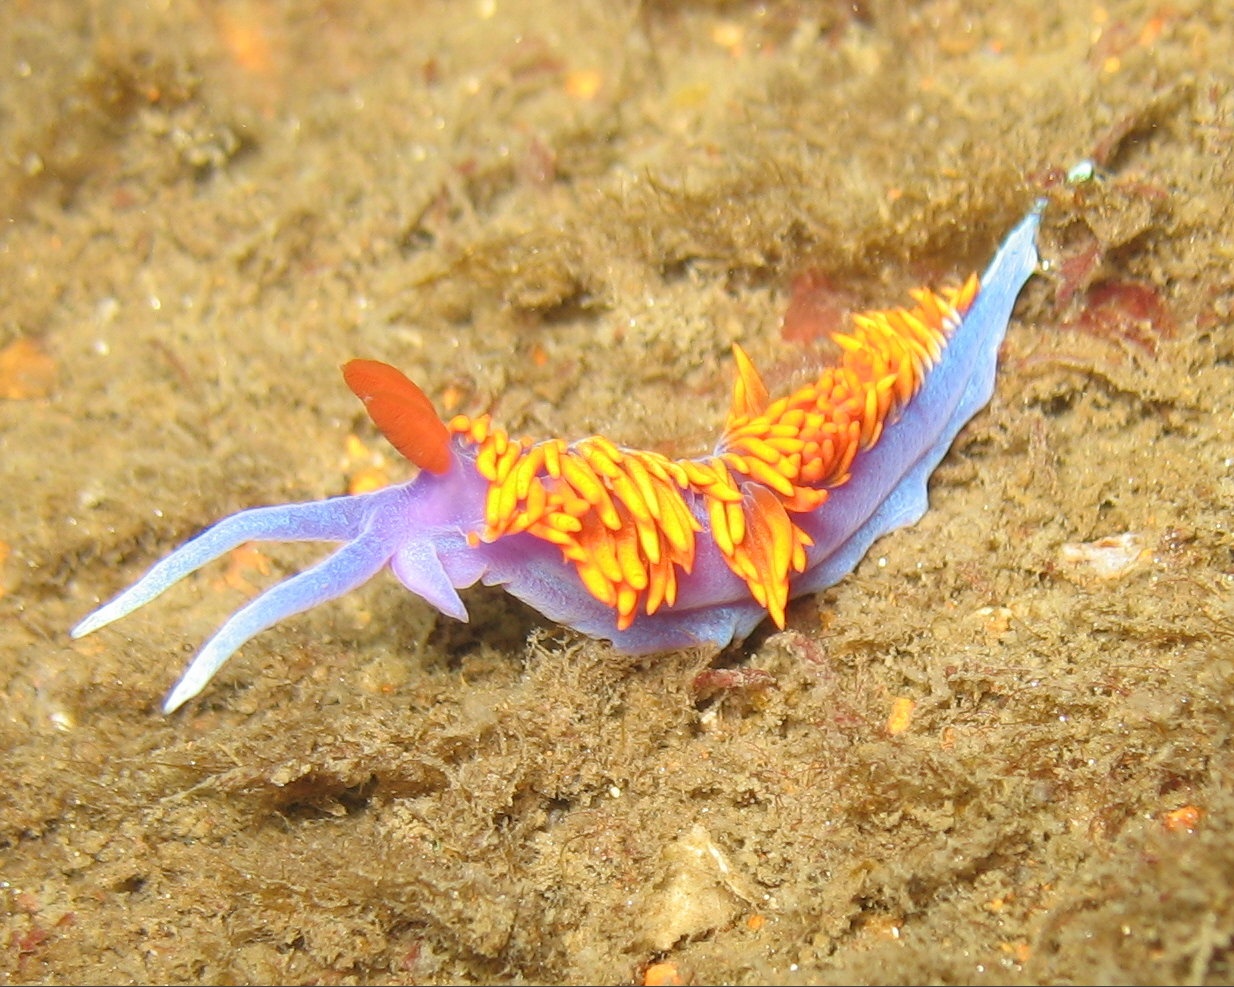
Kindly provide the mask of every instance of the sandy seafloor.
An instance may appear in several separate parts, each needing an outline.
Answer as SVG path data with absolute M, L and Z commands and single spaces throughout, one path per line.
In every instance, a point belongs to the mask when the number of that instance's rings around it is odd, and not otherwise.
M 0 981 L 19 983 L 1227 983 L 1234 979 L 1234 453 L 1234 94 L 1234 14 L 1206 2 L 651 3 L 647 2 L 0 2 L 0 730 Z M 1039 243 L 1050 268 L 1024 290 L 1004 345 L 996 393 L 934 475 L 926 518 L 881 540 L 853 574 L 722 656 L 684 652 L 637 662 L 553 625 L 496 589 L 467 592 L 470 624 L 439 617 L 386 574 L 342 600 L 281 624 L 248 644 L 199 698 L 170 717 L 158 705 L 197 646 L 248 597 L 316 557 L 312 546 L 266 546 L 234 553 L 121 623 L 74 642 L 71 625 L 213 519 L 247 506 L 324 497 L 410 476 L 339 379 L 340 363 L 364 355 L 401 366 L 445 412 L 491 413 L 517 435 L 591 435 L 683 456 L 708 450 L 730 399 L 733 341 L 747 349 L 775 391 L 805 381 L 832 357 L 827 336 L 851 309 L 900 303 L 914 283 L 946 284 L 981 266 L 1037 195 L 1051 199 Z M 1084 157 L 1099 165 L 1093 182 L 1066 186 L 1063 171 Z M 718 691 L 696 676 L 715 660 L 738 684 Z

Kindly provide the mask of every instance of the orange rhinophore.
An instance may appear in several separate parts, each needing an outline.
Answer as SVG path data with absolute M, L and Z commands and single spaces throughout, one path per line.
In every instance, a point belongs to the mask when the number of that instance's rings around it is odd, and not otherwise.
M 343 366 L 343 376 L 348 386 L 363 403 L 370 418 L 395 449 L 418 467 L 436 474 L 444 473 L 450 465 L 449 432 L 428 398 L 419 387 L 394 367 L 378 361 L 354 358 Z

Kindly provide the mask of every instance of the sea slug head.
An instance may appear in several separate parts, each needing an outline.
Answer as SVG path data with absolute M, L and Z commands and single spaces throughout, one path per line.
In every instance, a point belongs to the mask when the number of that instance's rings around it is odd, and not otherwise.
M 233 614 L 202 648 L 163 704 L 168 713 L 200 693 L 227 659 L 249 639 L 279 621 L 351 592 L 389 565 L 410 590 L 447 615 L 466 621 L 468 614 L 456 590 L 474 583 L 485 572 L 486 560 L 472 545 L 482 522 L 487 485 L 467 460 L 472 451 L 442 424 L 427 397 L 398 371 L 375 361 L 356 360 L 344 367 L 346 381 L 363 401 L 379 428 L 420 470 L 410 481 L 374 491 L 311 502 L 256 507 L 224 518 L 155 564 L 142 578 L 82 620 L 71 632 L 75 638 L 91 633 L 153 600 L 185 577 L 246 542 L 326 541 L 340 544 L 331 555 L 264 591 Z
M 410 482 L 391 489 L 370 517 L 370 525 L 379 527 L 393 550 L 389 565 L 406 587 L 442 612 L 464 621 L 468 615 L 455 589 L 475 583 L 485 567 L 474 551 L 476 535 L 489 486 L 468 461 L 473 454 L 450 433 L 424 392 L 396 368 L 378 361 L 354 358 L 342 367 L 345 382 L 363 403 L 372 421 L 396 449 L 421 470 Z

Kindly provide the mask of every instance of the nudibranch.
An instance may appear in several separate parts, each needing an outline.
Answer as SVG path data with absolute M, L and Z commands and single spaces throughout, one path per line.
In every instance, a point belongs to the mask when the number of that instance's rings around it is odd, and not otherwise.
M 999 348 L 1018 294 L 1037 266 L 1036 234 L 1043 206 L 1041 202 L 1011 230 L 984 273 L 943 291 L 916 290 L 910 306 L 857 314 L 850 329 L 835 336 L 840 358 L 812 383 L 773 401 L 743 349 L 734 345 L 736 376 L 730 413 L 713 454 L 682 460 L 617 445 L 598 435 L 576 441 L 513 439 L 486 416 L 440 419 L 427 396 L 395 368 L 372 360 L 353 360 L 343 367 L 344 378 L 387 439 L 419 469 L 406 483 L 363 494 L 246 510 L 222 520 L 156 564 L 139 581 L 76 625 L 73 638 L 89 634 L 154 599 L 179 580 L 242 543 L 255 540 L 343 542 L 333 555 L 264 592 L 233 615 L 204 646 L 164 702 L 169 713 L 202 691 L 224 662 L 250 638 L 280 620 L 351 591 L 388 565 L 407 588 L 444 614 L 464 622 L 469 617 L 457 590 L 478 583 L 499 585 L 549 618 L 632 654 L 645 654 L 705 643 L 720 647 L 746 637 L 765 615 L 783 628 L 788 599 L 830 586 L 852 570 L 880 534 L 917 521 L 927 508 L 927 480 L 963 426 L 992 396 Z

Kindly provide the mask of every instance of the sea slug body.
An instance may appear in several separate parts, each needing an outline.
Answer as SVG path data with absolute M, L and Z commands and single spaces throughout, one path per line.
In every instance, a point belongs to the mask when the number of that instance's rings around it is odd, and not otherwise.
M 913 306 L 858 314 L 850 330 L 836 335 L 841 357 L 812 383 L 773 401 L 743 350 L 734 346 L 737 373 L 731 409 L 714 453 L 697 459 L 674 460 L 660 454 L 621 447 L 598 435 L 576 441 L 512 439 L 485 416 L 441 421 L 425 394 L 395 368 L 372 360 L 352 360 L 343 376 L 391 443 L 420 469 L 410 481 L 370 493 L 247 510 L 222 520 L 156 564 L 139 581 L 76 625 L 73 637 L 89 634 L 152 600 L 185 576 L 246 541 L 342 541 L 333 555 L 268 590 L 234 614 L 199 653 L 163 704 L 168 713 L 201 692 L 223 663 L 251 637 L 282 619 L 349 592 L 388 565 L 408 589 L 451 618 L 468 619 L 457 590 L 481 582 L 502 587 L 553 620 L 614 644 L 621 651 L 643 655 L 707 642 L 720 647 L 747 636 L 767 614 L 782 628 L 788 599 L 830 586 L 852 570 L 878 536 L 919 519 L 927 507 L 927 480 L 962 427 L 992 396 L 999 348 L 1017 296 L 1037 267 L 1036 235 L 1043 206 L 1040 202 L 1010 232 L 983 275 L 950 290 L 912 292 Z

